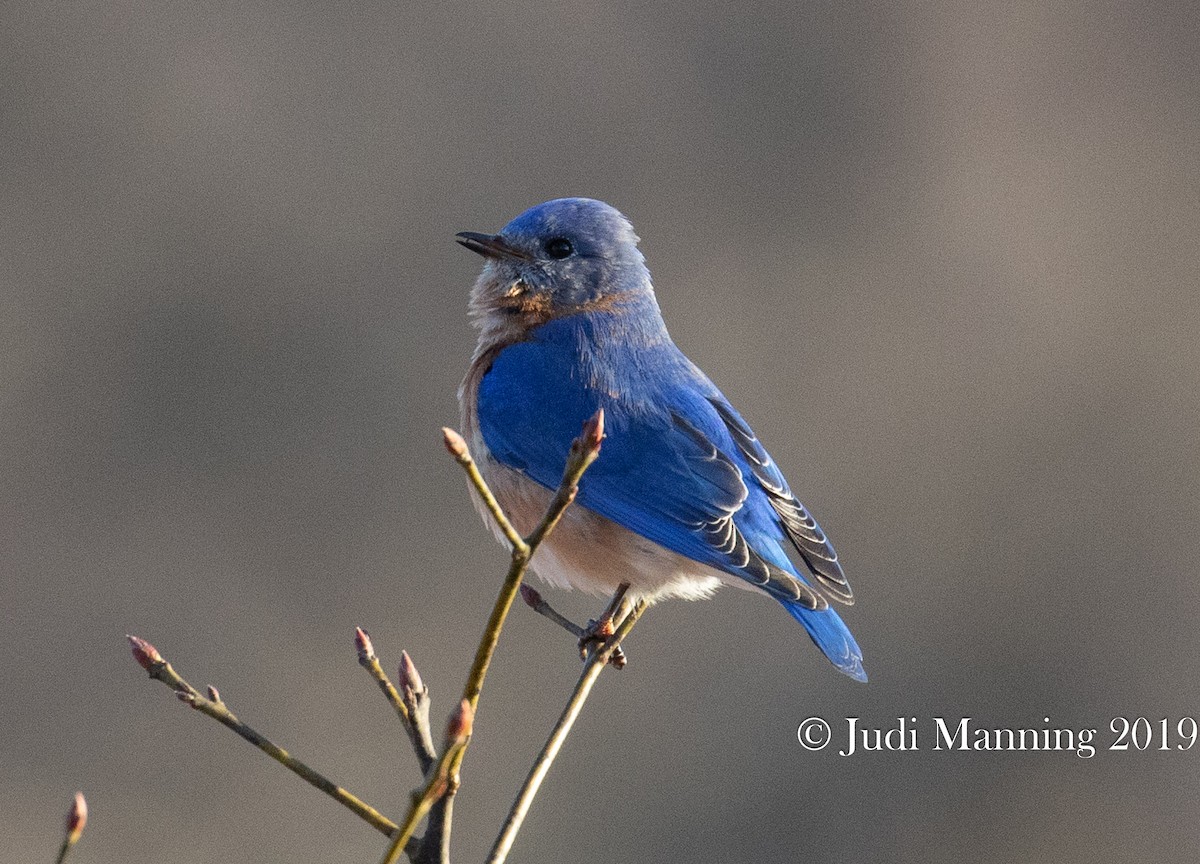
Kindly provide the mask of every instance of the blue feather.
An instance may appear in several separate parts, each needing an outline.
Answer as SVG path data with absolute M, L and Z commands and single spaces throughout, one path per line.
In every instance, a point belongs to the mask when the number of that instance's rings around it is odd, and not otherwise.
M 850 597 L 834 551 L 741 418 L 711 381 L 679 351 L 669 338 L 651 293 L 626 308 L 555 318 L 530 331 L 525 339 L 501 350 L 479 384 L 477 411 L 481 433 L 493 457 L 550 489 L 558 486 L 570 443 L 585 420 L 603 407 L 607 433 L 602 456 L 583 477 L 577 503 L 675 552 L 759 586 L 785 606 L 837 668 L 853 678 L 865 680 L 859 648 L 843 622 L 787 556 L 783 545 L 791 541 L 817 579 L 843 600 Z
M 783 602 L 784 606 L 791 615 L 804 626 L 812 640 L 824 654 L 841 672 L 863 683 L 868 680 L 862 661 L 862 653 L 853 636 L 841 618 L 835 610 L 814 611 L 793 603 Z

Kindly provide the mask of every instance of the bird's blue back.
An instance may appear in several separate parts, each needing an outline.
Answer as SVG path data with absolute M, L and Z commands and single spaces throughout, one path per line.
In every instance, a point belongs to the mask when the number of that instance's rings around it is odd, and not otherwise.
M 784 479 L 743 420 L 714 385 L 670 340 L 651 292 L 610 309 L 552 318 L 496 354 L 480 383 L 476 409 L 481 433 L 494 458 L 550 489 L 559 484 L 569 445 L 585 419 L 604 408 L 607 434 L 602 457 L 589 470 L 581 484 L 577 503 L 681 555 L 759 585 L 783 604 L 836 666 L 850 676 L 865 681 L 859 648 L 843 622 L 790 559 L 784 547 L 796 542 L 802 558 L 827 587 L 845 586 L 834 554 L 815 522 L 791 494 Z

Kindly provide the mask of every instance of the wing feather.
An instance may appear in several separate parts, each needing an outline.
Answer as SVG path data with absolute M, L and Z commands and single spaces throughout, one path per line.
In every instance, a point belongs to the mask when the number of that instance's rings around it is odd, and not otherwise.
M 538 342 L 524 342 L 504 349 L 481 379 L 478 395 L 478 423 L 492 456 L 550 489 L 558 485 L 569 445 L 583 420 L 603 406 L 608 432 L 602 455 L 582 479 L 577 503 L 683 556 L 757 585 L 775 598 L 815 612 L 829 608 L 826 598 L 803 579 L 780 545 L 786 535 L 822 585 L 841 601 L 851 598 L 835 554 L 819 527 L 795 497 L 751 431 L 708 380 L 679 354 L 684 380 L 662 376 L 653 388 L 634 393 L 610 387 L 592 387 L 561 370 Z
M 839 562 L 836 552 L 817 522 L 791 491 L 782 475 L 749 426 L 725 399 L 710 396 L 709 400 L 728 430 L 733 441 L 748 465 L 754 478 L 765 492 L 788 538 L 821 585 L 837 599 L 848 604 L 853 604 L 853 593 Z

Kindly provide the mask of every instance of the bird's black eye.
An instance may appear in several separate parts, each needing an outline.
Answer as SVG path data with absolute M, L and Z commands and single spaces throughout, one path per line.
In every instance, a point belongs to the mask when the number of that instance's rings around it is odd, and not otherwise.
M 574 250 L 570 241 L 563 237 L 555 237 L 547 241 L 545 245 L 545 252 L 552 258 L 558 260 L 564 259 L 572 254 Z

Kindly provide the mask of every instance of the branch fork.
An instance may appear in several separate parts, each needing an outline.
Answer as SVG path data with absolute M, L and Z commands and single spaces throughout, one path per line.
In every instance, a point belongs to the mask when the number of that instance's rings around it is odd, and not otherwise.
M 535 795 L 581 709 L 599 673 L 607 664 L 621 669 L 626 661 L 619 645 L 647 606 L 643 600 L 633 604 L 625 598 L 626 584 L 619 588 L 602 617 L 582 628 L 552 609 L 534 589 L 521 584 L 532 557 L 576 498 L 581 477 L 598 456 L 604 436 L 604 414 L 601 410 L 584 424 L 581 434 L 572 444 L 561 481 L 542 519 L 527 537 L 517 531 L 489 489 L 461 434 L 443 428 L 444 445 L 463 469 L 510 546 L 510 564 L 478 646 L 460 701 L 450 716 L 439 754 L 430 731 L 430 694 L 408 652 L 402 652 L 396 684 L 385 673 L 368 632 L 358 627 L 354 636 L 358 662 L 374 680 L 400 721 L 425 779 L 418 790 L 413 792 L 404 818 L 398 824 L 295 757 L 238 718 L 211 685 L 203 694 L 180 676 L 151 643 L 132 635 L 128 638 L 135 660 L 155 679 L 170 687 L 180 701 L 221 723 L 391 838 L 382 864 L 393 864 L 405 853 L 414 864 L 447 864 L 452 804 L 460 783 L 460 770 L 470 740 L 482 688 L 504 623 L 519 590 L 527 604 L 577 637 L 585 662 L 579 681 L 524 784 L 488 860 L 490 864 L 503 862 Z M 428 819 L 424 838 L 413 837 L 418 824 Z M 82 821 L 65 850 L 78 839 Z

